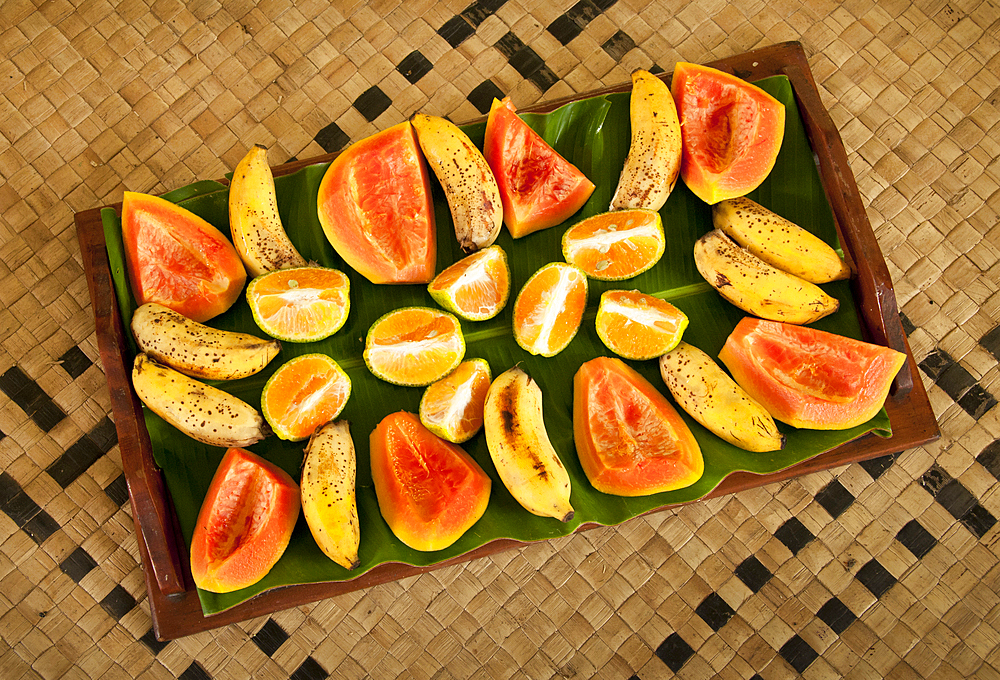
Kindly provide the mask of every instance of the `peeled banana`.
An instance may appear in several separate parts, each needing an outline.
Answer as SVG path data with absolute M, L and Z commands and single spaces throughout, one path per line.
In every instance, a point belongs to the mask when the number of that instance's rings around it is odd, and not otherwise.
M 503 208 L 497 182 L 484 156 L 464 132 L 445 118 L 417 113 L 410 118 L 423 154 L 442 186 L 449 206 L 457 239 L 464 252 L 470 253 L 492 245 L 498 237 L 503 219 Z
M 746 197 L 740 197 L 719 202 L 712 207 L 714 226 L 724 232 L 738 244 L 772 266 L 800 277 L 814 284 L 820 284 L 850 278 L 850 269 L 833 248 L 817 236 Z
M 143 353 L 139 353 L 134 362 L 132 374 L 133 386 L 140 400 L 151 410 L 183 433 L 204 444 L 228 448 L 249 446 L 265 438 L 270 431 L 262 415 L 247 403 L 228 393 L 187 376 L 155 361 Z
M 191 377 L 209 380 L 234 380 L 252 375 L 263 369 L 280 351 L 282 345 L 276 340 L 265 340 L 249 334 L 220 330 L 196 322 L 183 315 L 157 303 L 145 303 L 132 314 L 131 329 L 140 350 L 155 360 Z
M 676 402 L 697 421 L 722 439 L 744 450 L 755 452 L 775 451 L 783 448 L 786 438 L 778 429 L 773 418 L 760 404 L 749 396 L 708 354 L 682 340 L 674 349 L 659 358 L 661 376 Z
M 229 212 L 232 237 L 235 247 L 251 276 L 256 276 L 279 269 L 304 266 L 308 264 L 292 243 L 282 225 L 278 210 L 273 175 L 267 161 L 267 148 L 256 144 L 237 165 L 231 181 L 229 195 Z
M 515 499 L 528 511 L 539 516 L 556 518 L 564 522 L 570 521 L 575 514 L 570 502 L 570 478 L 549 439 L 543 417 L 541 388 L 518 365 L 495 378 L 488 391 L 484 414 L 484 426 L 487 445 L 499 476 Z
M 801 278 L 773 267 L 734 242 L 721 231 L 716 229 L 701 237 L 695 244 L 694 257 L 698 272 L 727 300 L 745 311 L 765 319 L 796 324 L 808 324 L 835 312 L 839 307 L 839 300 L 828 295 L 817 286 Z
M 303 513 L 316 543 L 331 560 L 349 570 L 360 566 L 359 556 L 360 532 L 355 490 L 356 476 L 356 455 L 348 421 L 330 421 L 315 430 L 306 448 L 300 487 Z
M 648 209 L 657 211 L 663 206 L 676 183 L 680 171 L 682 146 L 681 129 L 675 103 L 668 85 L 650 72 L 640 69 L 632 73 L 633 88 L 630 99 L 631 140 L 629 152 L 610 206 L 611 210 L 630 209 Z

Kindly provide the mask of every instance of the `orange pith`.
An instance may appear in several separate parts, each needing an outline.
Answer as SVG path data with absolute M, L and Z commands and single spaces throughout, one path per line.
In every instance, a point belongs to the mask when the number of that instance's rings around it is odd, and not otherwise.
M 593 216 L 579 222 L 565 232 L 562 240 L 563 254 L 566 261 L 580 267 L 590 277 L 601 280 L 620 280 L 633 277 L 648 269 L 658 262 L 664 251 L 665 243 L 661 219 L 658 212 L 647 210 L 633 209 L 605 213 Z
M 320 267 L 303 267 L 273 271 L 256 278 L 247 287 L 247 299 L 255 320 L 260 328 L 273 337 L 294 342 L 311 342 L 329 337 L 343 326 L 349 312 L 349 279 L 344 273 L 337 270 Z
M 280 438 L 292 441 L 300 441 L 308 438 L 316 428 L 337 417 L 343 409 L 351 393 L 351 380 L 334 360 L 324 354 L 307 354 L 290 360 L 281 366 L 266 383 L 261 396 L 262 411 L 275 434 Z
M 555 262 L 542 267 L 524 285 L 514 303 L 513 322 L 514 337 L 518 344 L 531 354 L 552 357 L 568 345 L 578 330 L 587 301 L 587 278 L 584 272 L 573 265 Z
M 449 374 L 461 361 L 465 351 L 465 343 L 460 324 L 456 317 L 448 313 L 424 307 L 407 307 L 389 312 L 374 323 L 369 330 L 364 351 L 365 362 L 375 376 L 394 384 L 408 386 L 425 386 Z
M 506 255 L 499 246 L 491 246 L 474 253 L 456 262 L 438 274 L 428 286 L 428 290 L 434 300 L 443 307 L 465 319 L 476 321 L 489 319 L 497 315 L 507 302 L 510 286 L 510 278 Z
M 453 443 L 462 443 L 474 436 L 482 426 L 486 396 L 491 383 L 490 365 L 483 359 L 472 359 L 462 363 L 450 374 L 429 386 L 421 399 L 419 411 L 421 421 L 431 432 Z
M 610 350 L 627 359 L 646 360 L 661 356 L 676 346 L 688 324 L 688 317 L 673 305 L 661 299 L 635 291 L 613 290 L 602 294 L 596 320 L 596 328 L 599 337 Z

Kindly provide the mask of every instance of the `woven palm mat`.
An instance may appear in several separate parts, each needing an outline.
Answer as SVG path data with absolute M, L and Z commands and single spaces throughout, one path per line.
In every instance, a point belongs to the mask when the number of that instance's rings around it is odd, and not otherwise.
M 689 3 L 604 1 L 352 2 L 219 2 L 39 3 L 11 0 L 0 11 L 0 602 L 0 677 L 354 678 L 665 677 L 998 677 L 1000 614 L 998 363 L 1000 352 L 1000 225 L 1000 10 L 995 2 Z M 934 445 L 552 541 L 167 643 L 154 638 L 72 213 L 119 200 L 124 189 L 158 193 L 230 170 L 253 142 L 268 145 L 273 163 L 332 151 L 421 110 L 463 121 L 485 112 L 493 95 L 509 94 L 519 106 L 624 82 L 635 67 L 671 69 L 676 60 L 702 62 L 787 40 L 802 41 L 826 105 L 841 132 L 862 196 L 891 272 L 909 338 L 943 434 Z

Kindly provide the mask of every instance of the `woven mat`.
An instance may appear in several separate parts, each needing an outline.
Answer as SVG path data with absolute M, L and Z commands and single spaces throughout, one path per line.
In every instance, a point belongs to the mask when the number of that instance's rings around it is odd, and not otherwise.
M 681 3 L 601 0 L 406 2 L 216 2 L 44 3 L 11 0 L 0 11 L 0 504 L 0 678 L 326 677 L 501 678 L 832 677 L 1000 677 L 1000 529 L 999 329 L 1000 287 L 1000 12 L 995 2 Z M 676 60 L 702 62 L 787 40 L 802 41 L 826 105 L 842 133 L 867 211 L 889 265 L 910 342 L 943 434 L 933 445 L 533 546 L 167 643 L 155 641 L 72 213 L 119 200 L 124 189 L 156 193 L 226 173 L 253 142 L 269 145 L 273 164 L 332 151 L 421 110 L 462 121 L 484 113 L 493 95 L 509 94 L 519 106 L 624 82 L 635 67 L 671 69 Z

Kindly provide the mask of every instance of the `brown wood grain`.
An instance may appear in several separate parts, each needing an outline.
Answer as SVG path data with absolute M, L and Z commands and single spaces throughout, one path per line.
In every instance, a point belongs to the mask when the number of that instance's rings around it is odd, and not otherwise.
M 507 539 L 495 541 L 441 564 L 425 567 L 385 563 L 350 581 L 285 587 L 268 591 L 229 610 L 210 617 L 204 616 L 187 567 L 187 554 L 160 470 L 155 465 L 140 403 L 131 387 L 127 339 L 116 304 L 99 209 L 77 213 L 75 219 L 94 310 L 101 358 L 107 378 L 147 586 L 151 614 L 156 635 L 161 640 L 179 637 L 519 547 L 525 544 Z M 907 358 L 886 404 L 894 436 L 883 439 L 871 433 L 785 470 L 766 475 L 731 473 L 709 496 L 716 497 L 826 469 L 894 453 L 930 442 L 940 434 L 901 324 L 889 273 L 864 209 L 841 138 L 822 102 L 801 45 L 792 41 L 714 62 L 710 65 L 751 81 L 780 74 L 790 78 L 812 147 L 817 154 L 821 179 L 835 216 L 841 243 L 854 272 L 852 289 L 867 338 L 906 353 Z M 571 100 L 630 89 L 630 82 L 618 86 L 525 109 L 537 112 L 549 111 Z M 336 153 L 274 167 L 274 175 L 290 174 L 308 165 L 331 160 Z M 583 531 L 595 525 L 580 526 Z

